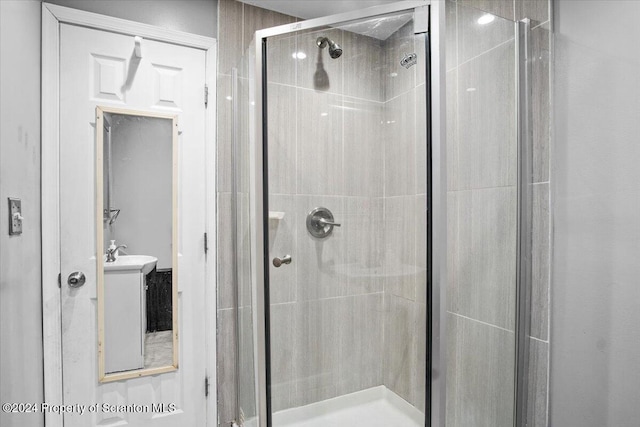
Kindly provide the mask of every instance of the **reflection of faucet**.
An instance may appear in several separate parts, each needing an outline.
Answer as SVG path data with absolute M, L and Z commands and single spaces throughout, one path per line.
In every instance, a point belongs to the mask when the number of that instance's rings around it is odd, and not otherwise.
M 127 248 L 127 245 L 118 245 L 117 247 L 113 248 L 109 248 L 106 252 L 107 257 L 106 262 L 114 262 L 116 259 L 115 254 L 118 250 L 122 248 L 123 249 Z

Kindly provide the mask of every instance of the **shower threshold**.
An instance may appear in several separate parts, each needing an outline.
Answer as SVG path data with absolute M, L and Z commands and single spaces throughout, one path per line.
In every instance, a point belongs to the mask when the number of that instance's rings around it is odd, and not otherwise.
M 384 386 L 378 386 L 361 391 L 340 396 L 304 406 L 285 410 L 273 414 L 273 427 L 323 427 L 343 425 L 353 427 L 424 427 L 424 414 L 399 396 Z M 255 420 L 250 420 L 244 423 L 246 427 L 255 427 Z

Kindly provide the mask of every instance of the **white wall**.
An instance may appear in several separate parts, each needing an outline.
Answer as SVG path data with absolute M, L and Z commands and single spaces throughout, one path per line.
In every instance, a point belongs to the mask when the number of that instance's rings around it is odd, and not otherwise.
M 166 119 L 142 118 L 120 115 L 112 117 L 112 183 L 111 206 L 121 210 L 119 216 L 111 227 L 117 245 L 127 244 L 127 254 L 151 255 L 158 258 L 157 269 L 172 268 L 172 137 L 173 133 L 172 122 Z M 104 241 L 107 248 L 110 242 Z
M 553 261 L 551 349 L 550 425 L 566 427 L 629 427 L 638 425 L 640 418 L 640 28 L 640 1 L 592 1 L 556 1 L 555 108 L 554 170 L 555 180 L 553 207 L 555 238 Z
M 114 17 L 140 22 L 165 28 L 193 33 L 210 37 L 217 37 L 217 0 L 81 0 L 46 0 L 46 2 Z
M 41 402 L 43 398 L 41 274 L 40 175 L 40 1 L 9 1 L 1 0 L 0 6 L 0 235 L 0 402 Z M 23 234 L 19 236 L 8 236 L 8 218 L 7 197 L 21 198 L 24 218 Z M 41 426 L 44 422 L 42 414 L 7 414 L 0 411 L 0 424 L 4 427 Z

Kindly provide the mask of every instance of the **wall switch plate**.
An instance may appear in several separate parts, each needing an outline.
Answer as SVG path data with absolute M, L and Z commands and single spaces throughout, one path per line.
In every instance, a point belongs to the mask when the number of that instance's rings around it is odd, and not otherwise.
M 18 235 L 22 234 L 22 226 L 23 220 L 21 208 L 21 200 L 16 198 L 8 198 L 9 210 L 9 235 Z

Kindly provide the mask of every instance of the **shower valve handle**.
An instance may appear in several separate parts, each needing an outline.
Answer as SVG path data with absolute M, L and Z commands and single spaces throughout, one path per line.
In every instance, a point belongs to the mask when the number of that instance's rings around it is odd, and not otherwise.
M 319 218 L 317 222 L 324 226 L 328 225 L 331 226 L 340 227 L 341 225 L 341 224 L 330 221 L 324 218 Z

